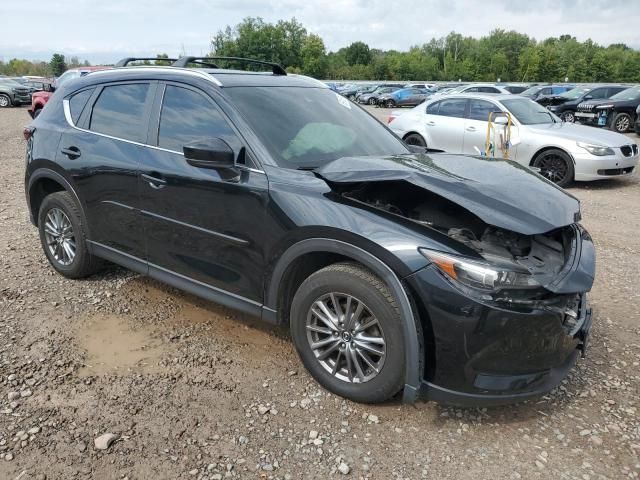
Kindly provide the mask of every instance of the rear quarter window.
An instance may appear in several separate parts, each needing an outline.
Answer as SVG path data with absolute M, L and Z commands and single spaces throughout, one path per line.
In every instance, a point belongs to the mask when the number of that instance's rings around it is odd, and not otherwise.
M 73 95 L 69 99 L 69 106 L 72 120 L 74 125 L 76 125 L 85 107 L 87 102 L 91 96 L 95 88 L 91 88 L 89 89 L 83 90 Z

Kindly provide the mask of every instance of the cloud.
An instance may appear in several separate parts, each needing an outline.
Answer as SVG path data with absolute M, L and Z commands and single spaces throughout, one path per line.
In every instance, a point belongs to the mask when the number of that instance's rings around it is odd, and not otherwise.
M 260 16 L 269 22 L 296 17 L 308 30 L 321 36 L 331 51 L 361 39 L 375 48 L 404 50 L 453 31 L 476 37 L 488 34 L 494 28 L 512 29 L 538 39 L 565 34 L 576 36 L 580 41 L 590 38 L 601 44 L 624 43 L 640 49 L 640 37 L 636 34 L 640 19 L 640 8 L 625 0 L 610 0 L 606 3 L 581 0 L 485 0 L 481 2 L 457 0 L 406 0 L 394 4 L 381 0 L 336 0 L 332 1 L 256 0 L 184 0 L 178 3 L 173 0 L 111 0 L 107 2 L 82 0 L 30 0 L 29 11 L 46 13 L 29 16 L 29 22 L 4 22 L 0 34 L 0 59 L 19 57 L 47 59 L 56 51 L 76 55 L 94 62 L 111 62 L 124 55 L 154 55 L 162 52 L 177 56 L 182 51 L 203 55 L 209 51 L 211 36 L 227 25 L 235 25 L 247 16 Z M 3 18 L 22 18 L 25 7 L 19 2 L 8 2 L 3 8 Z

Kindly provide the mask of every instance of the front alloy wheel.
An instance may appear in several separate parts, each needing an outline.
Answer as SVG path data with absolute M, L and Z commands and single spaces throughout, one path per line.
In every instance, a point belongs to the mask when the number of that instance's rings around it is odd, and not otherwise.
M 539 169 L 541 175 L 559 186 L 564 187 L 571 183 L 574 178 L 574 169 L 572 159 L 563 151 L 556 149 L 551 149 L 539 154 L 533 162 L 533 166 Z
M 563 112 L 561 117 L 564 122 L 571 123 L 575 123 L 575 117 L 574 112 L 569 110 L 570 111 L 567 111 Z
M 613 123 L 613 127 L 616 132 L 621 133 L 626 133 L 631 126 L 631 118 L 628 114 L 624 113 L 618 113 L 614 119 Z
M 0 94 L 0 108 L 5 108 L 11 106 L 11 101 L 9 97 L 5 94 Z
M 331 292 L 316 299 L 308 311 L 306 325 L 308 343 L 317 360 L 325 370 L 335 377 L 346 382 L 363 383 L 372 379 L 382 370 L 386 355 L 386 343 L 380 323 L 364 303 L 351 295 L 335 292 Z
M 311 375 L 325 388 L 334 393 L 358 402 L 373 403 L 385 401 L 397 393 L 404 383 L 405 353 L 402 324 L 403 320 L 393 294 L 381 279 L 361 265 L 349 262 L 329 265 L 310 275 L 299 287 L 293 298 L 290 311 L 291 336 L 301 360 Z

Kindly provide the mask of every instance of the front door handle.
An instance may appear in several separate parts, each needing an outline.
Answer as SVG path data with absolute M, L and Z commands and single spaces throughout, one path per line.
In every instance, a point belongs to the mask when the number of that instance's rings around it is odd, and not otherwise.
M 472 126 L 470 126 L 465 129 L 470 132 L 475 132 L 476 130 L 476 128 Z
M 167 181 L 164 179 L 156 176 L 145 174 L 141 174 L 141 178 L 148 182 L 149 186 L 150 186 L 155 189 L 160 189 L 167 185 Z
M 429 121 L 428 123 L 427 121 L 427 126 L 434 126 L 436 125 L 435 122 L 431 121 Z
M 65 155 L 71 160 L 78 159 L 81 155 L 81 153 L 78 147 L 74 146 L 70 146 L 70 147 L 63 148 L 61 149 L 61 153 Z

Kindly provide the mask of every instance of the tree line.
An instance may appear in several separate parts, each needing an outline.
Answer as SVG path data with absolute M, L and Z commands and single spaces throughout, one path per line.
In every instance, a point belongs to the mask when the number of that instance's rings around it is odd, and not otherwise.
M 604 47 L 589 39 L 583 42 L 570 35 L 562 35 L 538 41 L 522 33 L 495 29 L 486 36 L 475 38 L 452 32 L 444 37 L 431 39 L 423 44 L 410 47 L 408 51 L 374 49 L 360 40 L 334 52 L 328 52 L 321 37 L 307 31 L 305 27 L 295 19 L 269 23 L 260 18 L 248 17 L 234 27 L 228 26 L 216 34 L 212 40 L 212 53 L 216 55 L 248 57 L 281 63 L 288 71 L 310 75 L 320 79 L 387 80 L 500 81 L 517 82 L 561 82 L 567 79 L 571 82 L 640 82 L 640 52 L 620 43 Z
M 309 32 L 296 18 L 270 23 L 260 18 L 248 17 L 234 27 L 228 26 L 216 34 L 211 41 L 211 55 L 244 57 L 280 63 L 291 73 L 301 73 L 321 79 L 350 80 L 416 80 L 534 82 L 615 82 L 640 82 L 640 52 L 620 43 L 602 46 L 589 39 L 583 42 L 570 35 L 561 35 L 539 41 L 518 32 L 495 29 L 486 36 L 476 38 L 453 32 L 441 38 L 433 38 L 421 45 L 412 46 L 406 51 L 376 49 L 359 40 L 334 52 L 328 52 L 321 37 Z M 13 59 L 6 63 L 0 61 L 0 74 L 14 76 L 27 75 L 58 76 L 68 68 L 90 64 L 73 56 L 67 61 L 62 54 L 54 54 L 50 62 L 32 62 L 27 60 Z M 160 54 L 158 59 L 167 58 L 167 54 Z

